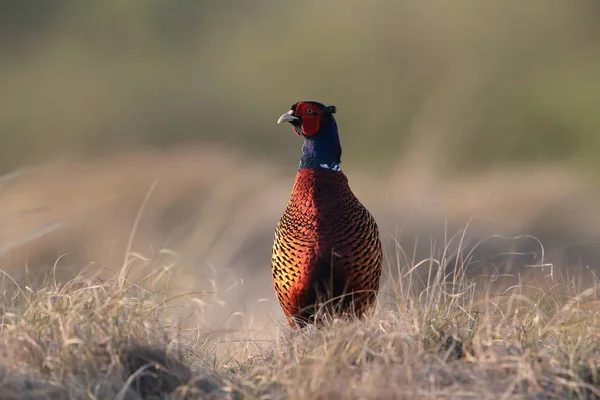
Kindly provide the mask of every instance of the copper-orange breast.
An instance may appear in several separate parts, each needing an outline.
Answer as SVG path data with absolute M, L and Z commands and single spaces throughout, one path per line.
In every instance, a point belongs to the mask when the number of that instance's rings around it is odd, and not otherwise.
M 287 207 L 276 228 L 272 257 L 273 284 L 280 303 L 291 326 L 295 326 L 297 320 L 309 321 L 320 303 L 324 302 L 337 312 L 360 315 L 374 306 L 381 273 L 382 249 L 377 225 L 373 217 L 354 195 L 343 172 L 323 169 L 304 168 L 298 171 Z

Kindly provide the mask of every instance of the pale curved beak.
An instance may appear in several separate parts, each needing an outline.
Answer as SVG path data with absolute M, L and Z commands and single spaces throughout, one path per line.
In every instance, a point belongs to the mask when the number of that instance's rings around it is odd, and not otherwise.
M 295 117 L 292 110 L 290 110 L 279 117 L 278 121 L 277 119 L 277 124 L 279 124 L 283 122 L 291 122 L 299 120 L 299 118 Z

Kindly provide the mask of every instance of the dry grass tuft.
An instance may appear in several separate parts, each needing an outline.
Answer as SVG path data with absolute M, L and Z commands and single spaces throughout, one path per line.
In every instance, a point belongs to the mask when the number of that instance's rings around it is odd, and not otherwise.
M 378 311 L 366 320 L 328 320 L 318 327 L 310 326 L 298 331 L 289 330 L 282 322 L 265 343 L 248 330 L 242 338 L 246 351 L 239 351 L 239 342 L 224 340 L 227 334 L 180 328 L 169 300 L 157 290 L 163 271 L 157 267 L 136 285 L 122 280 L 123 274 L 105 282 L 85 271 L 77 278 L 65 284 L 54 283 L 51 279 L 39 288 L 17 287 L 15 293 L 6 291 L 0 333 L 0 399 L 75 399 L 230 398 L 234 399 L 417 398 L 443 399 L 450 398 L 529 399 L 564 398 L 583 399 L 600 398 L 600 326 L 596 286 L 577 294 L 569 283 L 543 289 L 530 289 L 524 283 L 510 288 L 501 295 L 491 295 L 485 283 L 469 281 L 458 271 L 452 271 L 453 284 L 446 279 L 448 272 L 433 259 L 413 265 L 426 266 L 426 290 L 411 284 L 416 267 L 398 271 L 403 279 L 383 290 Z M 191 310 L 198 319 L 202 314 Z
M 82 275 L 63 285 L 55 284 L 36 290 L 18 287 L 17 291 L 20 298 L 5 302 L 1 328 L 0 362 L 3 378 L 0 384 L 0 398 L 31 398 L 84 399 L 90 398 L 139 399 L 163 398 L 170 393 L 181 393 L 181 399 L 220 393 L 228 385 L 198 362 L 192 363 L 190 353 L 184 355 L 183 342 L 174 328 L 169 327 L 160 295 L 146 290 L 140 285 L 119 285 L 119 279 L 104 281 Z M 147 275 L 146 280 L 150 283 L 156 277 Z

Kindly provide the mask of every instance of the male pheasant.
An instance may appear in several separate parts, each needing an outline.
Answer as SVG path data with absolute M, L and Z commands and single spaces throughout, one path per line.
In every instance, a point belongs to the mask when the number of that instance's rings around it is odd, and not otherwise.
M 290 122 L 296 134 L 304 138 L 301 160 L 287 207 L 276 228 L 271 263 L 274 289 L 290 326 L 314 322 L 318 309 L 337 315 L 350 315 L 359 316 L 372 310 L 375 304 L 382 268 L 382 249 L 377 225 L 371 214 L 359 201 L 350 189 L 347 178 L 340 168 L 342 150 L 339 139 L 337 125 L 333 115 L 336 111 L 335 106 L 326 106 L 318 102 L 304 101 L 292 105 L 291 110 L 281 116 L 277 122 Z

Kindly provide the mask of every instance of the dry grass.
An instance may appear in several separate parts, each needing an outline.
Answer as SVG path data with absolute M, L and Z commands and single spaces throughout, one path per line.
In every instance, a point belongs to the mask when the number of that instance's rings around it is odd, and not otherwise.
M 259 340 L 254 332 L 233 332 L 180 328 L 180 313 L 173 310 L 178 299 L 168 299 L 158 290 L 161 280 L 172 278 L 170 270 L 146 261 L 147 275 L 135 283 L 124 280 L 132 264 L 141 262 L 134 257 L 115 278 L 103 282 L 87 269 L 67 284 L 54 283 L 52 277 L 38 288 L 5 285 L 0 333 L 0 398 L 63 399 L 215 398 L 359 398 L 477 398 L 504 399 L 531 398 L 600 398 L 600 325 L 596 286 L 577 295 L 568 283 L 543 290 L 530 288 L 523 284 L 511 288 L 502 295 L 492 297 L 486 285 L 468 281 L 460 271 L 453 271 L 454 283 L 448 282 L 446 268 L 437 268 L 437 260 L 427 260 L 429 285 L 421 292 L 412 283 L 416 268 L 399 271 L 403 279 L 383 288 L 379 308 L 372 318 L 360 321 L 329 320 L 323 327 L 292 331 L 281 324 L 266 340 Z M 188 306 L 186 310 L 199 320 L 203 318 L 201 307 Z M 200 299 L 209 294 L 187 294 Z
M 446 204 L 421 207 L 435 218 L 446 217 L 449 225 L 460 225 L 464 215 L 479 214 L 505 223 L 474 232 L 475 246 L 466 233 L 449 238 L 418 220 L 412 227 L 400 221 L 414 210 L 413 199 L 434 197 L 405 176 L 369 181 L 353 173 L 353 185 L 381 222 L 388 264 L 376 314 L 364 321 L 327 321 L 322 327 L 294 331 L 288 330 L 271 288 L 268 263 L 273 226 L 289 193 L 290 177 L 270 165 L 234 157 L 224 157 L 222 152 L 191 150 L 185 154 L 125 156 L 105 161 L 58 164 L 2 181 L 0 253 L 0 398 L 63 399 L 214 398 L 252 399 L 379 398 L 487 398 L 492 399 L 599 398 L 600 339 L 595 262 L 567 262 L 561 267 L 529 268 L 560 260 L 562 253 L 550 258 L 533 238 L 521 249 L 514 239 L 491 245 L 490 231 L 514 234 L 542 219 L 551 224 L 537 231 L 555 233 L 557 248 L 598 230 L 594 208 L 584 204 L 576 189 L 569 189 L 555 172 L 481 179 L 482 184 L 431 184 Z M 552 204 L 571 204 L 570 198 L 579 198 L 577 213 L 553 212 Z M 498 188 L 504 195 L 485 207 L 473 201 Z M 533 182 L 540 195 L 511 184 L 516 181 Z M 33 236 L 26 234 L 39 226 L 56 227 Z M 467 264 L 450 256 L 464 248 Z M 404 185 L 416 188 L 408 198 L 399 192 Z M 572 267 L 590 264 L 585 276 Z M 572 216 L 583 214 L 592 229 Z M 552 226 L 551 214 L 566 221 Z M 160 182 L 144 202 L 153 181 Z M 491 258 L 496 254 L 506 252 L 510 257 Z M 574 233 L 559 228 L 569 223 Z M 51 225 L 54 220 L 64 223 L 65 227 Z M 72 249 L 75 256 L 58 254 Z M 404 236 L 393 233 L 399 225 Z M 599 261 L 594 252 L 587 260 Z
M 197 362 L 193 372 L 183 361 L 182 348 L 178 345 L 177 334 L 160 316 L 167 307 L 161 306 L 157 296 L 136 285 L 128 285 L 120 289 L 118 279 L 103 282 L 95 278 L 87 278 L 83 275 L 63 285 L 54 284 L 37 290 L 18 287 L 16 296 L 11 296 L 3 302 L 0 360 L 3 375 L 0 398 L 54 398 L 58 399 L 109 398 L 122 399 L 151 398 L 175 391 L 194 393 L 214 392 L 223 385 Z M 202 343 L 193 347 L 200 352 Z

